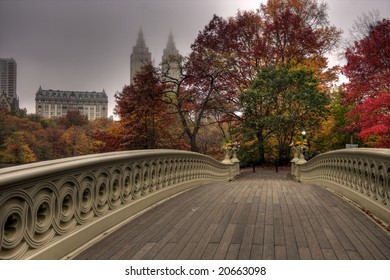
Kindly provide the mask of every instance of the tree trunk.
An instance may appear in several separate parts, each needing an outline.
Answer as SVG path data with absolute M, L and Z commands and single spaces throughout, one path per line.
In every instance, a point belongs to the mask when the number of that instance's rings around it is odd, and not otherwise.
M 265 162 L 265 157 L 264 138 L 263 132 L 262 130 L 258 130 L 256 134 L 258 141 L 258 163 L 260 164 L 264 164 Z
M 191 151 L 195 152 L 199 152 L 199 149 L 196 142 L 196 136 L 192 134 L 188 134 L 190 140 L 191 150 Z

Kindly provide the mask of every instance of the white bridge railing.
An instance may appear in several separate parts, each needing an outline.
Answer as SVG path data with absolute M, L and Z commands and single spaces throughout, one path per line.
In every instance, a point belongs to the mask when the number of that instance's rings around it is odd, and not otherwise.
M 390 225 L 390 149 L 371 149 L 360 148 L 356 149 L 346 149 L 333 151 L 319 155 L 307 162 L 303 159 L 302 155 L 298 160 L 297 154 L 292 161 L 292 174 L 298 181 L 317 184 L 328 187 L 350 199 L 371 212 L 386 223 Z
M 172 150 L 143 150 L 92 155 L 30 164 L 14 167 L 0 169 L 0 259 L 60 259 L 102 233 L 125 221 L 141 211 L 166 198 L 192 187 L 216 181 L 230 180 L 239 174 L 239 163 L 223 164 L 206 156 L 191 152 Z

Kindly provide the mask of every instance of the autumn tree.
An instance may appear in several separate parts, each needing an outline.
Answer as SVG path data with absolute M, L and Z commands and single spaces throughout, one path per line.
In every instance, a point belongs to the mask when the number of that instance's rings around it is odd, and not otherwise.
M 260 12 L 263 22 L 264 34 L 267 44 L 270 49 L 270 57 L 274 59 L 274 64 L 281 63 L 289 63 L 293 62 L 303 63 L 307 60 L 316 60 L 322 57 L 332 50 L 338 41 L 341 32 L 334 27 L 329 25 L 327 10 L 327 4 L 323 2 L 319 2 L 315 0 L 268 0 L 266 4 L 261 4 Z
M 235 16 L 224 19 L 216 15 L 198 36 L 193 46 L 207 50 L 209 54 L 219 58 L 217 63 L 209 64 L 209 72 L 213 71 L 222 64 L 230 71 L 225 71 L 224 79 L 220 80 L 224 89 L 229 92 L 231 98 L 236 97 L 250 86 L 253 82 L 257 73 L 261 68 L 279 64 L 304 64 L 315 70 L 318 77 L 324 85 L 330 82 L 336 78 L 336 69 L 328 69 L 326 54 L 333 50 L 340 38 L 341 31 L 329 24 L 327 12 L 327 5 L 314 0 L 270 0 L 265 4 L 261 4 L 259 11 L 239 11 Z
M 42 129 L 41 124 L 32 121 L 24 115 L 22 116 L 18 116 L 11 113 L 3 111 L 4 112 L 0 112 L 0 149 L 2 156 L 0 156 L 0 163 L 14 163 L 19 164 L 39 160 L 44 144 L 39 142 Z
M 350 119 L 350 124 L 345 128 L 350 132 L 354 132 L 368 145 L 374 147 L 390 147 L 390 75 L 390 19 L 384 19 L 371 25 L 368 35 L 359 41 L 356 41 L 353 47 L 347 49 L 345 54 L 347 63 L 343 68 L 343 73 L 350 81 L 344 84 L 346 91 L 344 97 L 344 101 L 346 105 L 352 105 L 353 108 L 349 115 Z
M 192 46 L 192 51 L 189 57 L 176 56 L 172 57 L 170 61 L 163 62 L 162 69 L 168 69 L 169 65 L 177 64 L 175 68 L 179 70 L 179 75 L 173 75 L 168 71 L 162 71 L 162 82 L 166 85 L 164 101 L 172 108 L 171 112 L 177 114 L 183 133 L 188 137 L 191 150 L 196 152 L 200 151 L 198 143 L 199 134 L 202 127 L 212 123 L 210 116 L 210 112 L 215 109 L 221 104 L 220 99 L 222 92 L 218 81 L 224 77 L 224 73 L 228 70 L 225 64 L 220 63 L 220 55 L 210 52 L 196 41 Z M 210 65 L 214 65 L 213 71 L 210 71 Z
M 19 164 L 28 163 L 36 161 L 36 156 L 30 147 L 29 142 L 25 139 L 29 136 L 25 132 L 21 131 L 17 131 L 7 136 L 3 144 L 3 148 L 0 152 L 0 162 L 7 163 Z
M 123 130 L 119 122 L 114 122 L 113 120 L 101 118 L 102 119 L 97 119 L 89 122 L 87 129 L 88 129 L 87 134 L 92 138 L 94 151 L 99 153 L 108 152 L 118 151 L 122 149 L 121 144 L 122 137 L 123 133 Z
M 62 149 L 63 157 L 71 157 L 89 154 L 93 153 L 93 144 L 90 137 L 86 133 L 83 129 L 77 126 L 72 126 L 64 131 L 61 136 L 60 141 Z
M 88 124 L 88 120 L 87 116 L 84 116 L 79 110 L 75 109 L 76 110 L 68 110 L 65 116 L 59 117 L 61 118 L 56 119 L 56 122 L 62 126 L 66 129 L 67 129 L 73 126 L 77 126 L 81 127 L 86 125 Z
M 216 117 L 216 122 L 236 120 L 238 125 L 242 125 L 242 120 L 237 112 L 241 111 L 239 104 L 239 98 L 250 86 L 254 81 L 258 72 L 267 67 L 280 64 L 305 65 L 314 71 L 324 89 L 329 89 L 336 77 L 337 69 L 328 69 L 326 54 L 334 48 L 340 36 L 341 32 L 329 24 L 327 17 L 326 4 L 320 4 L 314 0 L 271 0 L 260 6 L 259 12 L 247 11 L 239 11 L 235 16 L 225 19 L 221 17 L 214 16 L 207 26 L 198 35 L 192 47 L 192 57 L 205 64 L 195 64 L 197 68 L 192 68 L 190 73 L 196 73 L 198 83 L 203 82 L 202 93 L 209 92 L 205 89 L 212 89 L 213 98 L 207 102 L 206 112 L 210 115 Z M 258 134 L 260 143 L 267 136 Z M 200 79 L 203 74 L 204 79 Z
M 144 149 L 167 148 L 173 148 L 177 142 L 170 129 L 175 120 L 175 115 L 169 112 L 167 104 L 163 101 L 163 97 L 165 86 L 161 83 L 156 69 L 150 64 L 143 66 L 141 71 L 137 73 L 134 79 L 134 83 L 129 86 L 125 86 L 122 92 L 117 93 L 115 96 L 117 104 L 115 108 L 115 112 L 120 118 L 120 122 L 123 129 L 123 133 L 122 146 L 128 149 Z

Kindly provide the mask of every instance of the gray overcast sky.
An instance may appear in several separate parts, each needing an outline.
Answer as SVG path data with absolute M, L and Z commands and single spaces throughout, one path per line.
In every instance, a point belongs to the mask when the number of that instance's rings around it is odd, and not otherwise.
M 121 91 L 124 85 L 128 84 L 130 79 L 130 54 L 136 41 L 138 30 L 142 26 L 146 43 L 152 53 L 155 64 L 159 63 L 171 29 L 177 47 L 182 54 L 188 54 L 192 43 L 197 35 L 215 14 L 225 17 L 234 16 L 238 10 L 256 10 L 263 0 L 92 0 L 0 0 L 0 58 L 14 58 L 17 63 L 17 90 L 21 108 L 27 108 L 28 113 L 35 113 L 35 94 L 40 85 L 45 89 L 92 91 L 100 91 L 104 88 L 109 97 L 109 113 L 114 109 L 115 102 L 113 97 L 116 91 Z M 355 20 L 365 12 L 379 10 L 382 18 L 390 18 L 390 0 L 327 0 L 330 23 L 348 32 Z

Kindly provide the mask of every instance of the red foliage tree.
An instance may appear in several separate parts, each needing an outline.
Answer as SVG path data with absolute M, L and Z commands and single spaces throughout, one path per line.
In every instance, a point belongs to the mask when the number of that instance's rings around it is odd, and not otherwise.
M 375 147 L 379 147 L 390 148 L 390 94 L 381 94 L 374 98 L 370 98 L 361 104 L 355 107 L 353 114 L 358 117 L 359 121 L 354 125 L 356 125 L 355 129 L 360 131 L 358 135 L 365 143 L 371 146 Z
M 367 145 L 375 147 L 390 147 L 390 87 L 390 20 L 384 19 L 371 26 L 369 34 L 361 40 L 356 42 L 353 48 L 347 49 L 346 54 L 347 63 L 343 68 L 343 73 L 350 81 L 345 84 L 346 92 L 343 97 L 346 104 L 355 106 L 349 114 L 351 122 L 346 128 L 349 132 L 356 132 L 358 135 Z
M 75 110 L 68 110 L 65 116 L 63 116 L 57 119 L 57 122 L 66 129 L 71 128 L 69 127 L 76 126 L 81 127 L 86 125 L 88 124 L 88 120 L 87 116 L 85 116 L 77 109 L 73 109 Z
M 122 146 L 128 149 L 143 149 L 166 148 L 175 148 L 176 141 L 171 129 L 176 120 L 174 115 L 170 114 L 168 106 L 163 99 L 165 85 L 161 84 L 155 68 L 150 64 L 144 66 L 142 70 L 136 74 L 133 84 L 124 87 L 123 91 L 115 95 L 117 103 L 115 110 L 116 114 L 119 115 L 123 131 Z

